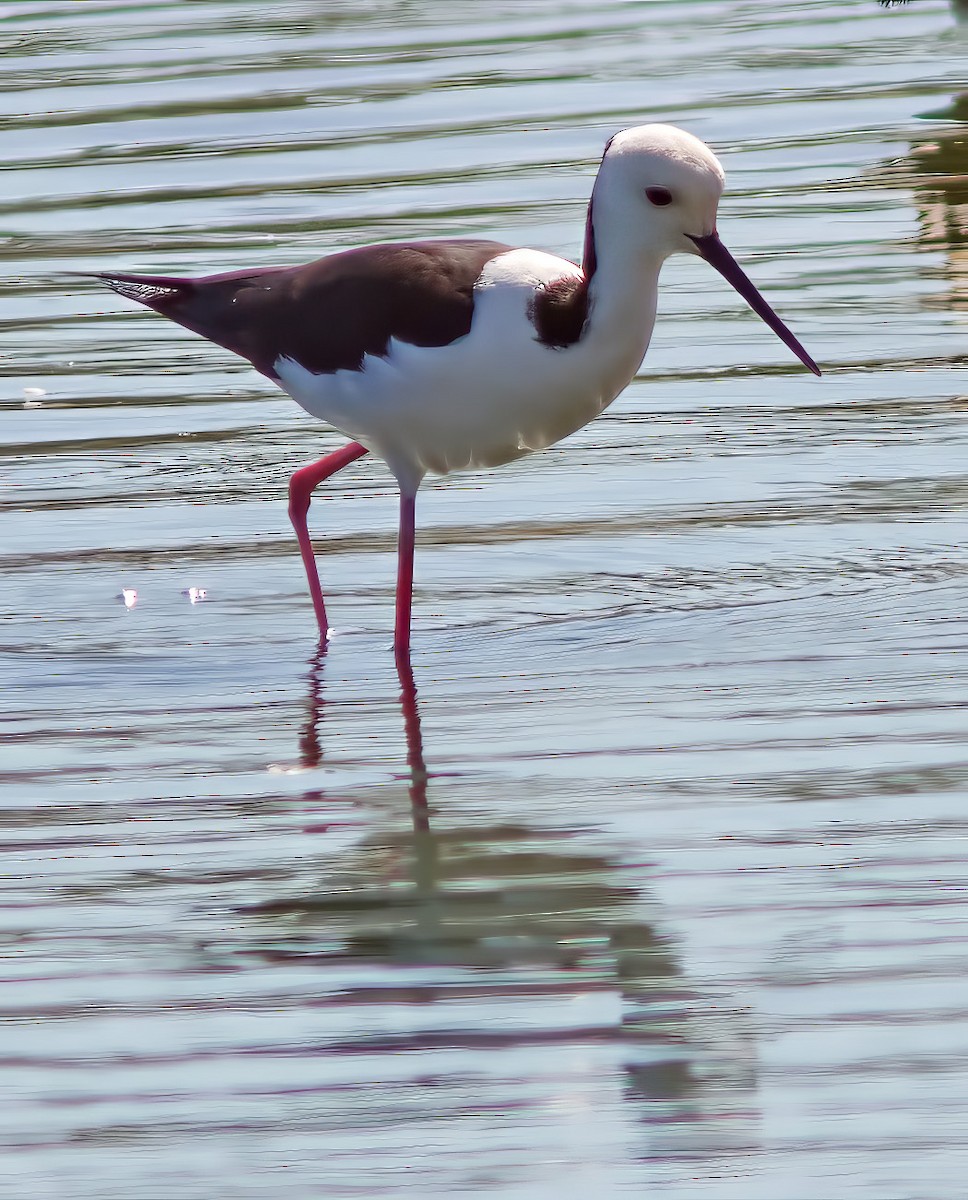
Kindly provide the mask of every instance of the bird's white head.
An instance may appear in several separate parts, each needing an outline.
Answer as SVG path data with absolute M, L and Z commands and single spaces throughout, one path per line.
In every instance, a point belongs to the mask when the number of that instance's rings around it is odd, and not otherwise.
M 615 135 L 607 145 L 596 187 L 609 207 L 622 207 L 626 221 L 638 227 L 640 241 L 647 241 L 652 252 L 664 257 L 675 252 L 696 253 L 692 237 L 713 234 L 716 229 L 717 207 L 725 185 L 725 174 L 717 158 L 703 142 L 689 133 L 668 125 L 650 124 L 625 130 Z
M 819 376 L 819 368 L 754 286 L 719 238 L 717 227 L 718 204 L 724 188 L 725 174 L 716 156 L 701 140 L 682 130 L 665 124 L 650 124 L 627 129 L 616 134 L 607 144 L 590 204 L 584 266 L 589 277 L 595 272 L 600 252 L 607 244 L 615 262 L 651 264 L 655 271 L 667 256 L 679 252 L 701 256 L 725 277 L 752 308 L 809 369 Z

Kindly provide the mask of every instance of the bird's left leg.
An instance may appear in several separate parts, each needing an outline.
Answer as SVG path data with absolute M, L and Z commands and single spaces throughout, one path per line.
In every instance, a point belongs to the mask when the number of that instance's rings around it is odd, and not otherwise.
M 312 492 L 323 481 L 344 467 L 367 453 L 367 448 L 356 442 L 352 442 L 316 462 L 298 470 L 291 477 L 289 487 L 289 515 L 296 534 L 319 627 L 321 639 L 325 640 L 328 634 L 329 626 L 311 540 L 308 529 L 307 518 Z
M 398 548 L 398 571 L 396 596 L 394 649 L 397 665 L 409 668 L 412 596 L 415 537 L 415 512 L 416 488 L 401 488 Z

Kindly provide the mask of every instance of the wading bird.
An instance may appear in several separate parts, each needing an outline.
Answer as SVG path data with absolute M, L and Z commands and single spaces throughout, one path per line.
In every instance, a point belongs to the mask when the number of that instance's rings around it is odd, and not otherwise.
M 541 251 L 470 239 L 381 244 L 340 252 L 303 266 L 252 269 L 198 278 L 102 273 L 95 277 L 120 293 L 243 357 L 308 411 L 352 439 L 348 445 L 295 472 L 289 484 L 290 508 L 322 639 L 330 630 L 307 523 L 311 493 L 323 480 L 369 451 L 382 458 L 396 478 L 401 494 L 394 646 L 398 662 L 409 658 L 416 494 L 425 475 L 497 466 L 550 445 L 587 424 L 624 390 L 643 360 L 654 326 L 660 268 L 672 253 L 696 254 L 717 269 L 811 372 L 821 373 L 809 355 L 759 293 L 719 239 L 715 222 L 725 174 L 713 153 L 699 139 L 670 125 L 651 124 L 618 132 L 607 144 L 588 206 L 582 266 Z

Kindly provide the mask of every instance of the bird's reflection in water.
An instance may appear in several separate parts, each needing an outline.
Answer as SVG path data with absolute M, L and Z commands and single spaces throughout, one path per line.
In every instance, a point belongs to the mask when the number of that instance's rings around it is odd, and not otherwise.
M 319 971 L 314 1006 L 328 1035 L 315 1039 L 307 1055 L 360 1056 L 382 1081 L 381 1120 L 438 1120 L 475 1113 L 515 1113 L 515 1120 L 546 1125 L 555 1112 L 579 1141 L 598 1122 L 606 1142 L 618 1126 L 646 1124 L 648 1136 L 634 1153 L 651 1158 L 750 1150 L 754 1143 L 754 1056 L 746 1017 L 734 1004 L 684 980 L 672 940 L 655 932 L 640 876 L 579 831 L 482 820 L 460 826 L 446 816 L 447 779 L 429 776 L 435 803 L 432 819 L 417 693 L 409 666 L 398 670 L 411 808 L 408 826 L 381 827 L 339 860 L 321 862 L 319 887 L 310 894 L 282 898 L 246 910 L 245 954 Z M 308 719 L 300 737 L 304 767 L 323 762 L 323 722 L 327 706 L 322 655 L 311 665 Z
M 408 787 L 415 831 L 429 831 L 429 816 L 427 806 L 427 771 L 424 757 L 422 733 L 415 680 L 410 663 L 397 661 L 397 672 L 400 688 L 399 701 L 402 714 L 407 753 Z M 308 675 L 309 687 L 305 720 L 299 736 L 300 768 L 312 769 L 322 765 L 324 757 L 322 731 L 327 701 L 325 695 L 324 674 L 329 642 L 321 642 L 310 661 Z

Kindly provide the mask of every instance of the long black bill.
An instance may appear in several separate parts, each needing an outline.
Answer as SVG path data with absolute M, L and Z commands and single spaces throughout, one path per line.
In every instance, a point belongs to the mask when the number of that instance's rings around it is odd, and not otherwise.
M 720 239 L 717 232 L 709 235 L 696 237 L 689 235 L 702 257 L 728 281 L 758 315 L 816 376 L 820 376 L 821 372 L 817 365 L 801 344 L 762 296 Z

